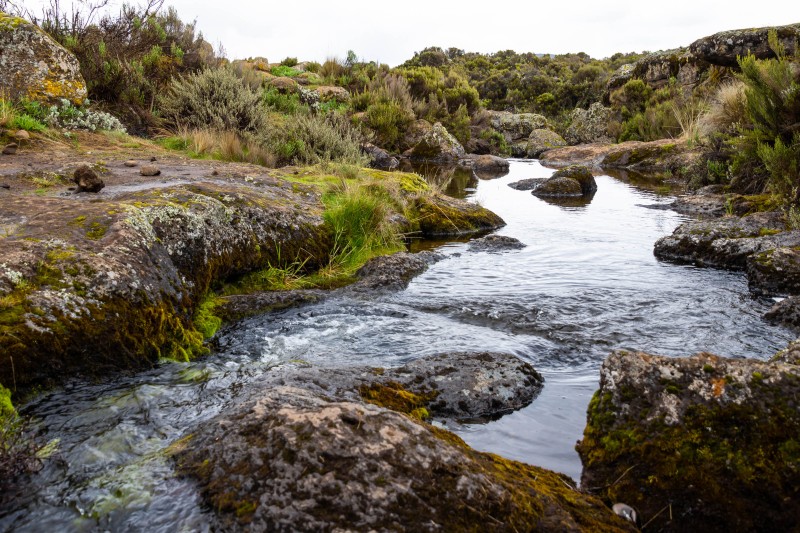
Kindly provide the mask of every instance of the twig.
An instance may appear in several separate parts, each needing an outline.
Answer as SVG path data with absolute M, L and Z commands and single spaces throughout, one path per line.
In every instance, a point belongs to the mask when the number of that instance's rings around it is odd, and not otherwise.
M 671 503 L 670 503 L 653 516 L 650 520 L 641 527 L 641 530 L 643 530 L 654 520 L 661 514 L 666 510 L 669 509 L 670 511 L 670 520 L 672 515 L 671 507 Z

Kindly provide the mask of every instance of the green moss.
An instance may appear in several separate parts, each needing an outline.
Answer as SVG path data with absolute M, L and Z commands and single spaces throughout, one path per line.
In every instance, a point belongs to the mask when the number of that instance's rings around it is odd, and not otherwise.
M 0 11 L 0 31 L 10 31 L 14 30 L 21 25 L 29 24 L 25 19 L 18 17 L 9 15 Z
M 5 420 L 13 418 L 16 416 L 16 411 L 12 403 L 11 398 L 11 391 L 0 384 L 0 420 Z
M 195 310 L 193 318 L 194 327 L 203 335 L 204 339 L 208 339 L 214 336 L 222 324 L 222 319 L 214 314 L 215 309 L 219 303 L 219 299 L 211 295 L 207 295 L 198 305 Z
M 426 406 L 438 396 L 438 392 L 413 393 L 397 382 L 391 381 L 385 383 L 374 383 L 368 386 L 364 385 L 359 389 L 359 393 L 364 401 L 398 412 L 406 414 L 415 419 L 422 420 L 431 417 Z

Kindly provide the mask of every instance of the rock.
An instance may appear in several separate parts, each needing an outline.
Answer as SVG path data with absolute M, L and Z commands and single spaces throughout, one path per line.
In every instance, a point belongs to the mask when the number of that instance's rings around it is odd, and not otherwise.
M 75 56 L 57 43 L 41 29 L 23 19 L 0 12 L 0 71 L 6 74 L 0 77 L 0 90 L 5 98 L 15 101 L 24 99 L 56 105 L 63 98 L 77 105 L 82 104 L 87 95 L 87 88 L 80 72 L 80 66 Z
M 797 44 L 800 39 L 800 24 L 791 24 L 786 26 L 733 30 L 720 32 L 697 40 L 689 46 L 689 51 L 696 60 L 704 61 L 711 64 L 732 67 L 738 67 L 737 58 L 751 54 L 761 60 L 776 57 L 768 41 L 768 32 L 774 29 L 781 44 L 789 57 L 797 51 Z
M 478 239 L 471 240 L 468 246 L 468 250 L 475 252 L 486 252 L 495 253 L 510 250 L 525 249 L 526 245 L 515 238 L 507 236 L 493 235 L 489 235 Z
M 532 131 L 527 141 L 525 149 L 525 156 L 529 158 L 537 158 L 545 151 L 555 148 L 565 146 L 567 143 L 560 135 L 548 129 L 539 128 Z
M 419 141 L 412 147 L 406 151 L 403 155 L 412 159 L 442 162 L 453 161 L 457 161 L 465 156 L 465 152 L 463 147 L 454 136 L 451 135 L 441 123 L 437 123 L 432 126 L 431 130 L 423 134 Z
M 30 133 L 25 130 L 18 130 L 13 134 L 15 139 L 19 142 L 29 141 L 31 138 Z
M 608 132 L 608 126 L 612 114 L 612 110 L 603 106 L 600 102 L 595 102 L 586 110 L 579 108 L 574 109 L 570 116 L 570 124 L 565 134 L 566 141 L 570 144 L 601 143 L 607 143 L 611 142 L 611 138 Z
M 565 476 L 475 451 L 451 433 L 375 405 L 323 395 L 289 385 L 266 389 L 259 397 L 229 409 L 199 427 L 172 452 L 179 472 L 194 478 L 221 531 L 364 530 L 453 531 L 485 529 L 488 523 L 498 530 L 519 531 L 577 529 L 581 527 L 599 531 L 634 531 L 633 527 L 617 517 L 597 499 L 579 494 Z
M 11 188 L 9 184 L 3 183 L 1 185 L 0 183 L 0 188 L 7 189 L 7 190 Z
M 575 180 L 567 177 L 555 177 L 547 179 L 543 182 L 532 191 L 533 195 L 539 197 L 580 197 L 584 196 L 582 191 L 581 184 Z
M 534 190 L 547 180 L 547 178 L 529 178 L 508 184 L 508 186 L 516 190 L 525 191 Z
M 18 148 L 18 144 L 16 143 L 9 143 L 3 148 L 2 153 L 4 155 L 12 155 L 16 154 Z
M 580 184 L 582 195 L 587 196 L 594 194 L 597 190 L 597 184 L 590 170 L 584 166 L 580 165 L 573 165 L 568 167 L 557 170 L 551 177 L 551 179 L 564 177 L 575 180 Z
M 138 162 L 134 160 L 128 160 L 124 162 L 124 166 L 127 167 L 136 167 L 138 164 Z
M 800 339 L 798 339 L 789 343 L 786 348 L 776 353 L 770 360 L 770 362 L 777 363 L 783 363 L 793 365 L 800 366 Z
M 323 207 L 315 190 L 296 184 L 289 188 L 277 179 L 264 179 L 257 185 L 196 181 L 189 185 L 176 185 L 104 196 L 92 202 L 81 201 L 74 195 L 62 198 L 3 194 L 2 209 L 5 220 L 17 226 L 13 237 L 0 240 L 0 297 L 12 302 L 0 324 L 0 353 L 14 360 L 14 369 L 0 364 L 0 384 L 15 383 L 20 391 L 53 386 L 76 375 L 107 377 L 112 370 L 148 368 L 162 357 L 184 360 L 207 352 L 191 319 L 194 307 L 213 283 L 284 261 L 289 257 L 303 257 L 306 268 L 313 269 L 328 262 L 332 244 L 322 216 Z M 27 280 L 23 291 L 18 281 Z
M 323 86 L 315 88 L 322 102 L 334 101 L 342 103 L 347 103 L 350 99 L 350 94 L 345 88 L 336 86 Z
M 381 256 L 371 259 L 356 272 L 359 281 L 348 289 L 352 290 L 373 292 L 378 289 L 401 290 L 407 286 L 411 279 L 425 271 L 430 264 L 443 258 L 444 256 L 430 252 L 414 253 L 397 253 L 385 256 Z
M 743 217 L 725 217 L 720 219 L 685 223 L 678 227 L 671 236 L 664 237 L 655 242 L 654 253 L 658 259 L 708 266 L 736 269 L 744 269 L 748 261 L 748 256 L 762 253 L 783 246 L 800 246 L 800 232 L 795 231 L 787 232 L 783 216 L 775 212 L 753 214 Z
M 220 297 L 214 313 L 225 322 L 232 322 L 256 315 L 268 313 L 312 303 L 316 303 L 327 297 L 326 291 L 320 290 L 289 290 L 287 291 L 270 291 Z
M 607 501 L 627 503 L 638 511 L 640 520 L 654 531 L 788 531 L 800 523 L 800 508 L 795 500 L 800 489 L 800 418 L 796 399 L 800 396 L 800 373 L 797 366 L 743 359 L 727 359 L 709 354 L 680 358 L 616 351 L 607 358 L 601 369 L 600 386 L 589 405 L 584 436 L 577 446 L 584 468 L 580 485 Z
M 786 296 L 794 294 L 800 294 L 800 244 L 800 230 L 779 234 L 785 238 L 778 240 L 776 235 L 773 239 L 774 246 L 756 249 L 746 257 L 746 270 L 750 290 L 757 294 L 769 296 Z M 779 242 L 787 246 L 776 246 Z
M 547 120 L 544 116 L 532 113 L 521 113 L 517 114 L 505 111 L 487 111 L 492 128 L 493 128 L 502 134 L 510 145 L 521 142 L 526 143 L 532 132 L 537 129 L 549 128 L 549 124 Z
M 432 124 L 426 120 L 422 119 L 418 119 L 411 123 L 404 133 L 403 138 L 400 144 L 401 147 L 404 151 L 413 147 L 419 143 L 425 135 L 429 134 L 433 128 Z
M 267 86 L 274 88 L 280 92 L 285 94 L 289 94 L 299 92 L 299 86 L 297 82 L 291 78 L 287 77 L 277 77 L 266 80 Z
M 399 166 L 399 162 L 397 158 L 393 157 L 386 151 L 370 143 L 362 143 L 360 146 L 361 152 L 368 156 L 370 159 L 370 167 L 382 170 L 396 170 Z
M 682 196 L 676 199 L 672 204 L 672 208 L 679 213 L 697 216 L 716 217 L 724 216 L 727 212 L 727 205 L 725 196 L 720 194 L 698 194 L 696 195 Z
M 800 328 L 800 296 L 795 295 L 784 299 L 774 304 L 764 316 L 765 319 L 772 322 Z
M 490 179 L 502 176 L 508 173 L 511 164 L 505 158 L 487 154 L 476 156 L 472 161 L 472 166 L 473 170 L 478 177 L 482 179 Z
M 653 89 L 659 89 L 668 85 L 671 79 L 684 86 L 693 86 L 697 84 L 711 65 L 707 62 L 695 56 L 686 47 L 669 50 L 649 54 L 632 64 L 622 66 L 613 74 L 607 86 L 607 92 L 603 99 L 607 103 L 610 98 L 609 93 L 619 88 L 632 79 L 640 79 Z
M 78 190 L 81 192 L 86 192 L 97 193 L 105 187 L 105 184 L 95 171 L 85 164 L 75 169 L 72 181 L 78 185 Z
M 506 224 L 498 215 L 476 204 L 435 193 L 432 197 L 423 197 L 418 199 L 415 206 L 419 216 L 419 228 L 422 236 L 427 237 L 468 235 L 477 233 L 486 232 L 502 227 Z
M 142 165 L 140 168 L 140 175 L 149 177 L 156 176 L 160 175 L 161 173 L 160 169 L 154 165 Z

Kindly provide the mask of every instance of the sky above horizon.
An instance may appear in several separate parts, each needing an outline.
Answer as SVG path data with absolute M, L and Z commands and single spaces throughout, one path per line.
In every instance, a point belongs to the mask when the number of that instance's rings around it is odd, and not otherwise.
M 414 53 L 430 46 L 455 47 L 470 52 L 488 53 L 510 49 L 520 52 L 551 53 L 584 52 L 595 58 L 605 58 L 617 52 L 655 51 L 687 46 L 697 39 L 723 30 L 800 23 L 800 2 L 764 0 L 756 4 L 739 0 L 718 1 L 676 0 L 659 5 L 657 9 L 645 2 L 630 0 L 548 2 L 542 5 L 532 2 L 477 3 L 410 0 L 391 8 L 376 1 L 359 0 L 338 2 L 314 0 L 300 2 L 245 0 L 228 0 L 220 10 L 220 1 L 166 0 L 165 6 L 173 5 L 184 22 L 196 20 L 197 28 L 216 47 L 221 43 L 229 59 L 263 56 L 273 63 L 288 57 L 321 62 L 330 57 L 345 58 L 348 50 L 353 50 L 360 59 L 396 65 L 412 57 Z M 37 13 L 45 0 L 25 0 L 24 4 Z M 112 1 L 112 9 L 118 10 L 121 2 Z

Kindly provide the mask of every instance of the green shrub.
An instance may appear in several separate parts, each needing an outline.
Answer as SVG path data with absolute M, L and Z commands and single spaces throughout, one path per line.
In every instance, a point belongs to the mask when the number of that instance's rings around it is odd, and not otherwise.
M 37 119 L 26 114 L 20 114 L 15 116 L 15 118 L 7 125 L 12 129 L 18 129 L 35 132 L 40 132 L 45 130 L 46 126 Z
M 400 104 L 394 101 L 385 101 L 370 105 L 366 111 L 364 119 L 366 125 L 375 133 L 377 143 L 381 146 L 388 149 L 393 149 L 397 147 L 402 137 L 404 132 L 414 119 L 413 113 L 408 110 L 403 108 Z
M 294 115 L 283 117 L 283 121 L 266 130 L 261 137 L 261 141 L 278 159 L 278 164 L 316 164 L 324 162 L 335 161 L 363 166 L 367 161 L 360 151 L 361 134 L 350 125 L 346 118 L 336 113 L 326 115 Z
M 298 59 L 295 57 L 286 57 L 281 63 L 282 66 L 291 67 L 295 67 L 298 63 Z
M 270 73 L 275 76 L 284 77 L 293 77 L 298 76 L 302 73 L 300 71 L 289 66 L 282 64 L 281 65 L 274 67 L 270 69 Z
M 265 127 L 265 113 L 260 104 L 260 95 L 244 85 L 231 68 L 224 67 L 215 69 L 207 69 L 180 79 L 174 79 L 166 93 L 161 97 L 159 102 L 167 124 L 175 128 L 206 129 L 258 133 Z
M 298 93 L 284 94 L 272 87 L 267 87 L 264 91 L 262 97 L 264 104 L 270 109 L 276 112 L 286 114 L 309 113 L 309 108 L 300 102 L 300 96 Z
M 443 123 L 448 131 L 464 146 L 470 139 L 470 117 L 466 105 L 462 104 L 453 115 L 447 117 Z

